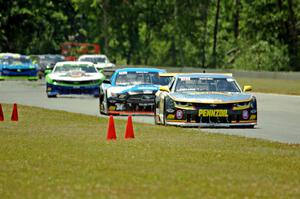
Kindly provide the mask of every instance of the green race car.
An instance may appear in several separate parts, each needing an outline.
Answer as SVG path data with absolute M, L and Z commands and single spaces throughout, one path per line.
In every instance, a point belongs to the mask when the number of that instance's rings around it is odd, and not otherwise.
M 99 87 L 102 82 L 105 78 L 104 74 L 96 69 L 93 63 L 89 62 L 66 61 L 64 62 L 58 62 L 55 66 L 52 72 L 46 76 L 46 92 L 48 97 L 55 97 L 58 95 L 83 94 L 94 95 L 92 96 L 99 97 Z

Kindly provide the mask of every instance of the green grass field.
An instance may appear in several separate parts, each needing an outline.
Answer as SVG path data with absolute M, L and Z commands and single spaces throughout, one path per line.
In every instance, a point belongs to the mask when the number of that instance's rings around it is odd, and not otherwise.
M 118 139 L 114 141 L 106 141 L 107 119 L 90 116 L 23 106 L 19 106 L 19 122 L 12 122 L 8 119 L 13 105 L 4 105 L 5 121 L 0 123 L 0 198 L 300 198 L 300 145 L 291 145 L 240 137 L 206 133 L 184 128 L 167 127 L 134 123 L 135 139 L 124 140 L 125 121 L 115 120 Z
M 236 78 L 240 86 L 246 85 L 250 85 L 253 87 L 253 91 L 255 92 L 272 93 L 285 94 L 300 95 L 300 80 L 291 80 L 275 79 L 271 79 L 265 78 L 267 79 L 259 78 Z

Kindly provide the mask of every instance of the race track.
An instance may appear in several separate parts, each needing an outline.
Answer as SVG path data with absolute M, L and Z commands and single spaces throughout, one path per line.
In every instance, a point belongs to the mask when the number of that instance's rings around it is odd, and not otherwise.
M 300 144 L 300 96 L 280 95 L 270 94 L 254 93 L 258 101 L 258 126 L 254 129 L 203 129 L 208 132 L 231 134 L 255 138 L 259 138 L 288 143 L 296 143 Z M 98 104 L 98 100 L 99 99 L 87 96 L 72 96 L 53 98 L 49 99 L 46 97 L 44 81 L 31 82 L 27 81 L 0 81 L 0 103 L 16 103 L 20 104 L 59 110 L 63 110 L 71 112 L 80 113 L 91 115 L 99 115 Z M 154 120 L 153 117 L 143 116 L 134 116 L 134 122 L 142 122 L 154 124 Z M 118 117 L 125 119 L 128 117 Z

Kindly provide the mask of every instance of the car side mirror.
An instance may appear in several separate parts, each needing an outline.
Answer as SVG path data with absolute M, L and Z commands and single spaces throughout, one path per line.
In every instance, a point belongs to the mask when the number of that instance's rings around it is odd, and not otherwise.
M 109 79 L 105 79 L 102 83 L 109 84 L 111 84 L 111 81 Z
M 160 86 L 159 90 L 161 91 L 170 92 L 170 90 L 168 86 Z
M 243 89 L 244 92 L 251 91 L 252 91 L 252 86 L 248 85 L 245 85 Z
M 101 68 L 102 69 L 98 68 L 97 70 L 99 73 L 103 73 L 103 69 Z

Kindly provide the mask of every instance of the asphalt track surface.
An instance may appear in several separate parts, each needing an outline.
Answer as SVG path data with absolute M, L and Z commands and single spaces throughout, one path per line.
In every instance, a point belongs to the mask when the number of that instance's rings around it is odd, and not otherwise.
M 258 101 L 258 126 L 254 129 L 229 129 L 225 128 L 203 129 L 207 132 L 219 133 L 243 136 L 255 138 L 259 138 L 286 143 L 295 143 L 300 144 L 300 96 L 282 95 L 272 94 L 254 93 Z M 98 108 L 98 99 L 91 96 L 60 96 L 57 98 L 47 98 L 45 91 L 45 84 L 43 80 L 36 81 L 38 82 L 20 81 L 0 81 L 0 103 L 14 103 L 57 110 L 62 110 L 70 112 L 80 113 L 90 115 L 100 116 Z M 132 121 L 154 124 L 154 120 L 153 117 L 147 116 L 134 116 Z M 127 119 L 127 117 L 120 116 L 121 119 Z M 195 130 L 198 131 L 197 127 Z

